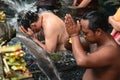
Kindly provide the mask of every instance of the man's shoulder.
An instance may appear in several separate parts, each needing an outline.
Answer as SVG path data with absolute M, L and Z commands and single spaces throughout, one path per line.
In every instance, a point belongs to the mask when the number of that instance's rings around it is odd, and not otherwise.
M 97 48 L 101 49 L 110 50 L 114 50 L 118 48 L 118 47 L 119 46 L 115 45 L 107 44 L 109 45 L 104 45 Z
M 116 45 L 104 45 L 100 47 L 97 48 L 99 49 L 96 49 L 96 53 L 97 52 L 105 54 L 115 54 L 113 55 L 118 54 L 119 50 L 120 52 L 120 47 Z

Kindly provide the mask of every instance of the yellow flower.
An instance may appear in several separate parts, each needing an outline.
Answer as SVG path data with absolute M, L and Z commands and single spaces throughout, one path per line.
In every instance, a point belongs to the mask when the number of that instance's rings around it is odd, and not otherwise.
M 0 22 L 5 22 L 6 16 L 4 12 L 2 11 L 0 11 Z
M 69 39 L 69 43 L 72 43 L 72 39 L 70 37 Z

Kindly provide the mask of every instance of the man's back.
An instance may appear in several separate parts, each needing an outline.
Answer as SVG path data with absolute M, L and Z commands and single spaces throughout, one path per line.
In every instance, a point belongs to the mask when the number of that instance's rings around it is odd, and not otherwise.
M 43 12 L 42 15 L 43 15 L 44 23 L 44 33 L 47 35 L 45 36 L 47 40 L 49 37 L 49 36 L 53 39 L 54 39 L 52 44 L 56 44 L 57 46 L 56 45 L 56 50 L 65 50 L 65 49 L 64 45 L 68 38 L 68 34 L 67 34 L 65 25 L 62 19 L 61 19 L 57 16 L 52 13 L 48 12 Z M 49 39 L 48 43 L 51 43 Z

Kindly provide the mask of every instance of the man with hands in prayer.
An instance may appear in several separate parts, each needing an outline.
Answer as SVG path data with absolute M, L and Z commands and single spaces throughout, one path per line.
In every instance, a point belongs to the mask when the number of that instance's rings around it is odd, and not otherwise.
M 85 67 L 86 69 L 86 70 L 83 76 L 82 80 L 120 80 L 120 50 L 119 46 L 113 38 L 108 32 L 107 34 L 108 26 L 107 18 L 105 17 L 101 14 L 95 11 L 92 11 L 88 13 L 83 15 L 81 20 L 76 23 L 74 21 L 70 14 L 66 14 L 65 19 L 66 29 L 68 33 L 72 40 L 72 46 L 73 54 L 75 58 L 76 62 L 78 66 Z M 97 44 L 97 48 L 93 51 L 88 54 L 86 52 L 83 48 L 82 45 L 79 35 L 80 33 L 81 30 L 83 32 L 83 36 L 87 41 L 91 43 L 95 43 Z

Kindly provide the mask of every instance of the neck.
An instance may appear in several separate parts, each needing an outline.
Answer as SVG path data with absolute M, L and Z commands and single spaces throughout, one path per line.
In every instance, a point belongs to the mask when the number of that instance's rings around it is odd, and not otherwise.
M 104 45 L 108 43 L 112 40 L 113 40 L 112 36 L 106 33 L 101 35 L 103 36 L 99 38 L 97 43 L 98 45 L 99 46 Z

